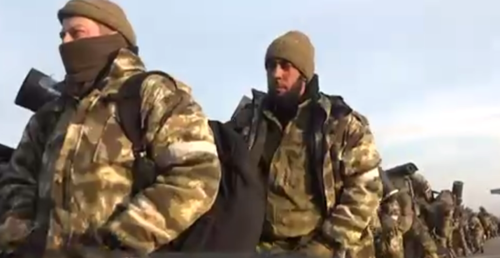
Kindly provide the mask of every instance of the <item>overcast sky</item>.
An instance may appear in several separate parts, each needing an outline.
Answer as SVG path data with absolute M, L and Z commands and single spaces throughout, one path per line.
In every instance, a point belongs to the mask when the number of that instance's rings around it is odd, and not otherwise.
M 177 0 L 161 1 L 145 0 L 141 1 L 123 0 L 119 1 L 126 11 L 137 33 L 142 56 L 149 69 L 162 69 L 192 86 L 194 94 L 210 117 L 223 120 L 227 120 L 243 94 L 249 94 L 251 87 L 265 89 L 264 53 L 269 43 L 277 36 L 291 29 L 298 29 L 308 33 L 316 47 L 317 69 L 322 90 L 330 94 L 340 94 L 357 110 L 368 116 L 387 167 L 413 160 L 437 190 L 450 187 L 454 179 L 465 181 L 465 202 L 473 207 L 481 205 L 500 213 L 500 196 L 490 196 L 489 190 L 500 186 L 500 102 L 496 101 L 500 95 L 500 29 L 500 0 L 318 0 L 306 2 L 301 0 L 245 1 L 216 0 L 212 1 Z M 4 93 L 0 95 L 1 142 L 15 146 L 31 113 L 12 105 L 21 81 L 32 66 L 60 80 L 64 75 L 58 52 L 60 26 L 56 18 L 56 12 L 66 1 L 0 0 L 0 85 Z

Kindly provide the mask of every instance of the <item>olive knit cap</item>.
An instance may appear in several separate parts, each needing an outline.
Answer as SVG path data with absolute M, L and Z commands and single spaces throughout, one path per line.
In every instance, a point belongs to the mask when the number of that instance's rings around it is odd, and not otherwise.
M 273 41 L 268 48 L 266 53 L 265 60 L 266 63 L 271 60 L 276 59 L 283 59 L 289 62 L 299 70 L 306 78 L 308 82 L 313 78 L 315 71 L 315 50 L 308 36 L 302 32 L 294 30 L 292 30 L 280 36 Z
M 66 3 L 64 7 L 58 11 L 57 15 L 60 22 L 62 23 L 63 19 L 73 16 L 79 16 L 88 18 L 107 26 L 123 35 L 123 36 L 132 46 L 136 46 L 136 35 L 122 8 L 112 1 L 106 0 L 71 0 Z

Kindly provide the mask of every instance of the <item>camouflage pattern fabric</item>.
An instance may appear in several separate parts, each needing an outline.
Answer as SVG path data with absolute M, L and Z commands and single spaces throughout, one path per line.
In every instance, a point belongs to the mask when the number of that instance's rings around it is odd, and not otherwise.
M 431 235 L 429 230 L 425 223 L 419 218 L 415 218 L 414 222 L 411 229 L 404 235 L 405 249 L 405 257 L 413 257 L 417 258 L 419 257 L 432 258 L 438 258 L 438 249 L 434 240 Z
M 337 243 L 349 250 L 357 248 L 362 235 L 367 233 L 367 228 L 371 218 L 378 206 L 382 195 L 382 185 L 378 173 L 378 169 L 381 159 L 374 142 L 373 136 L 367 124 L 363 123 L 359 117 L 352 114 L 347 117 L 347 125 L 346 134 L 347 138 L 354 139 L 355 144 L 344 149 L 341 157 L 345 165 L 342 177 L 344 182 L 335 182 L 330 158 L 325 158 L 323 166 L 323 185 L 326 207 L 318 207 L 330 211 L 328 217 L 319 219 L 316 211 L 318 208 L 306 189 L 302 189 L 302 194 L 291 196 L 291 186 L 314 187 L 306 178 L 297 176 L 308 170 L 307 163 L 306 143 L 303 138 L 304 133 L 308 120 L 308 114 L 300 111 L 298 116 L 290 122 L 286 128 L 281 128 L 283 137 L 280 145 L 272 159 L 270 173 L 269 191 L 271 196 L 281 191 L 295 203 L 297 198 L 304 198 L 299 202 L 304 204 L 291 207 L 296 204 L 288 203 L 289 210 L 269 211 L 276 220 L 269 219 L 274 229 L 282 229 L 275 231 L 276 237 L 297 237 L 306 234 L 314 228 L 319 228 L 324 239 L 330 243 Z M 239 110 L 230 122 L 248 140 L 249 146 L 253 146 L 256 140 L 252 138 L 252 130 L 262 130 L 260 126 L 255 122 L 260 120 L 251 115 L 264 116 L 275 125 L 279 127 L 279 123 L 271 113 L 263 111 L 262 104 L 267 94 L 255 91 L 252 103 Z M 331 104 L 328 97 L 321 95 L 319 103 L 328 116 L 331 109 Z M 331 124 L 332 128 L 327 128 L 326 132 L 327 144 L 333 146 L 333 128 L 336 124 Z M 270 207 L 275 207 L 278 199 L 284 203 L 288 202 L 281 193 L 281 198 L 275 198 L 270 203 Z M 339 184 L 343 184 L 343 192 L 337 192 Z M 290 247 L 285 249 L 292 251 L 297 248 Z M 278 245 L 282 247 L 288 245 Z
M 489 239 L 496 236 L 498 231 L 497 230 L 495 224 L 493 220 L 493 216 L 492 216 L 488 213 L 484 207 L 480 207 L 480 210 L 478 214 L 478 218 L 479 218 L 482 224 L 485 231 L 486 238 Z
M 403 225 L 405 221 L 399 200 L 397 195 L 382 203 L 377 216 L 373 219 L 379 221 L 379 226 L 378 230 L 373 230 L 375 237 L 375 250 L 378 258 L 404 258 L 404 247 L 403 236 L 406 231 Z M 397 194 L 403 194 L 401 192 Z
M 272 159 L 269 171 L 268 202 L 266 210 L 266 218 L 264 226 L 264 232 L 270 235 L 274 238 L 292 238 L 307 235 L 315 229 L 321 220 L 321 208 L 316 203 L 311 201 L 315 198 L 314 181 L 313 175 L 306 169 L 298 169 L 306 163 L 306 156 L 302 141 L 308 116 L 309 116 L 307 107 L 309 100 L 300 105 L 297 115 L 289 124 L 286 128 L 282 128 L 282 137 L 281 142 L 276 150 Z M 280 123 L 277 119 L 271 112 L 264 110 L 263 114 L 270 123 L 274 126 L 281 127 Z
M 427 211 L 430 209 L 430 202 L 432 199 L 432 189 L 429 182 L 422 174 L 418 173 L 419 174 L 414 174 L 409 178 L 411 186 L 413 189 L 414 195 L 412 198 L 416 205 L 414 205 L 415 215 L 411 228 L 404 236 L 405 246 L 409 246 L 405 250 L 405 257 L 438 257 L 438 248 L 435 241 L 432 236 L 429 229 L 428 222 L 429 220 Z
M 448 249 L 452 249 L 452 240 L 454 229 L 454 217 L 455 203 L 453 193 L 449 190 L 442 190 L 438 195 L 434 201 L 431 205 L 430 214 L 431 212 L 433 226 L 437 239 L 441 247 Z
M 471 230 L 471 243 L 475 250 L 478 251 L 482 251 L 483 249 L 485 235 L 484 234 L 484 228 L 483 228 L 479 219 L 476 214 L 472 214 L 469 220 L 469 226 Z
M 465 235 L 466 219 L 464 211 L 462 207 L 458 206 L 455 209 L 454 224 L 454 228 L 452 232 L 452 248 L 457 255 L 467 256 L 471 254 L 470 248 L 467 241 L 467 237 Z
M 221 172 L 213 135 L 209 127 L 207 119 L 200 106 L 193 100 L 188 87 L 158 75 L 152 75 L 145 80 L 142 86 L 142 112 L 147 129 L 146 139 L 159 173 L 155 184 L 145 189 L 134 197 L 130 196 L 132 180 L 131 167 L 134 159 L 131 146 L 116 119 L 116 105 L 105 100 L 107 96 L 116 92 L 128 77 L 145 69 L 138 56 L 122 48 L 114 61 L 107 77 L 103 80 L 104 86 L 101 91 L 96 89 L 78 103 L 68 101 L 63 107 L 57 103 L 48 104 L 31 118 L 10 163 L 9 169 L 0 179 L 0 194 L 2 202 L 8 204 L 7 216 L 26 218 L 32 218 L 37 186 L 37 175 L 46 170 L 55 172 L 55 178 L 52 187 L 52 196 L 54 204 L 49 231 L 48 248 L 55 249 L 82 243 L 81 239 L 89 238 L 99 243 L 98 230 L 105 230 L 114 233 L 124 245 L 139 253 L 146 254 L 173 240 L 211 207 L 217 195 Z M 43 130 L 47 123 L 55 123 L 55 130 L 47 132 Z M 54 118 L 56 112 L 62 112 L 58 120 Z

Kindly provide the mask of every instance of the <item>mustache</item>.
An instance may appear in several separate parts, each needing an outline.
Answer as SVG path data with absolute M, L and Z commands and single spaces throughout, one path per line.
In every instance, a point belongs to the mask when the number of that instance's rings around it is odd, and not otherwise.
M 278 79 L 272 79 L 268 81 L 269 90 L 270 89 L 274 91 L 286 91 L 295 89 L 299 88 L 299 90 L 302 86 L 302 82 L 303 82 L 299 77 L 291 86 L 291 87 L 286 84 L 284 80 Z

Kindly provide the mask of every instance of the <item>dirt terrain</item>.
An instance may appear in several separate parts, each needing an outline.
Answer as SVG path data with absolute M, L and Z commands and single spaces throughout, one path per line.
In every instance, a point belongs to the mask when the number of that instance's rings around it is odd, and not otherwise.
M 478 258 L 500 258 L 500 238 L 495 238 L 495 239 L 488 241 L 485 245 L 485 253 L 480 255 L 471 256 L 469 257 Z

